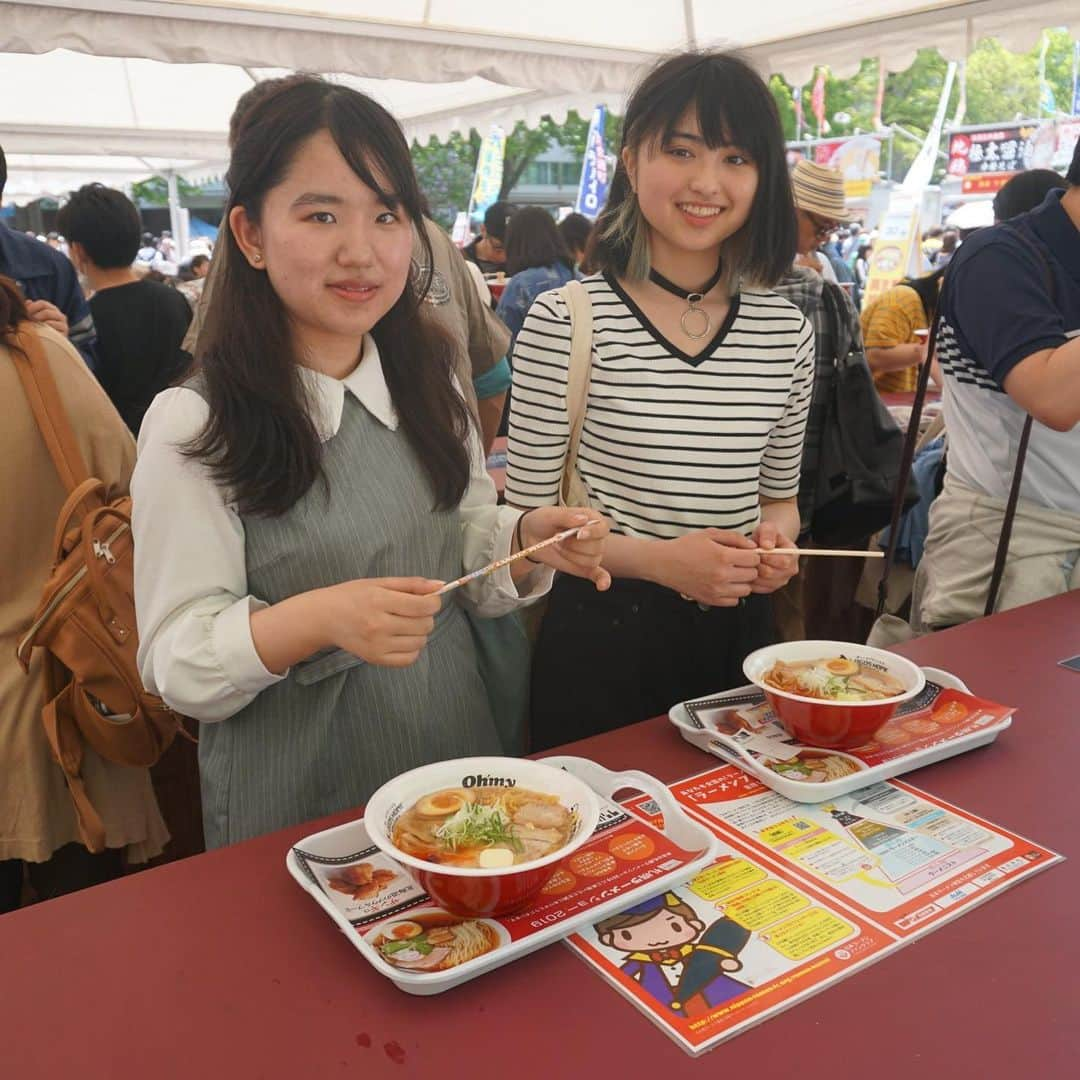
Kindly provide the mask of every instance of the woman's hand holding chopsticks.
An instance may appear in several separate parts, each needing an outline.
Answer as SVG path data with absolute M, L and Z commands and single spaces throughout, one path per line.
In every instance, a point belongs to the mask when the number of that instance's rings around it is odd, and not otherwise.
M 590 522 L 588 527 L 560 542 L 542 549 L 512 565 L 511 573 L 517 578 L 528 573 L 534 564 L 543 563 L 561 572 L 592 580 L 599 592 L 608 589 L 611 583 L 611 576 L 601 565 L 606 539 L 610 530 L 608 522 L 598 513 L 576 508 L 542 507 L 527 511 L 520 520 L 511 549 L 511 554 L 545 540 L 562 531 Z
M 750 590 L 756 594 L 772 593 L 786 585 L 798 572 L 799 567 L 798 556 L 791 554 L 768 554 L 773 548 L 796 549 L 797 545 L 782 533 L 773 521 L 761 521 L 753 533 L 753 540 L 761 552 L 761 557 L 757 577 Z
M 761 557 L 752 540 L 739 532 L 714 528 L 705 528 L 688 533 L 675 539 L 656 542 L 651 563 L 651 580 L 680 594 L 683 598 L 710 607 L 734 607 L 750 593 L 759 573 Z

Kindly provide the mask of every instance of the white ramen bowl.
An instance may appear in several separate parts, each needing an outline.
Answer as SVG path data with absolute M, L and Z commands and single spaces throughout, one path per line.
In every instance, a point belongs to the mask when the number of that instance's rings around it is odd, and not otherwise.
M 600 806 L 594 791 L 568 772 L 537 761 L 498 757 L 475 757 L 434 763 L 409 771 L 387 782 L 372 795 L 365 810 L 365 825 L 373 843 L 404 867 L 438 905 L 457 915 L 490 916 L 506 914 L 530 905 L 561 864 L 592 837 L 599 820 Z M 395 822 L 421 797 L 448 788 L 480 789 L 501 784 L 526 788 L 558 797 L 561 803 L 576 816 L 569 842 L 555 852 L 532 861 L 501 868 L 456 867 L 429 862 L 406 853 L 395 846 L 392 839 Z
M 744 661 L 743 670 L 748 679 L 764 691 L 774 713 L 789 733 L 805 745 L 825 748 L 852 749 L 866 744 L 889 719 L 900 705 L 921 693 L 926 685 L 923 670 L 910 660 L 891 652 L 848 642 L 811 640 L 781 643 L 760 649 L 750 654 Z M 763 680 L 776 661 L 793 662 L 842 656 L 889 674 L 901 682 L 905 688 L 902 694 L 873 701 L 853 702 L 814 698 L 777 689 Z

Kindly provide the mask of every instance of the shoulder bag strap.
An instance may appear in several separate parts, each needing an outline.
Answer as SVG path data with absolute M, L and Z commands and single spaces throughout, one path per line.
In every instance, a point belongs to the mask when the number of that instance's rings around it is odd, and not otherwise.
M 906 433 L 892 509 L 889 544 L 886 552 L 884 569 L 879 583 L 875 618 L 880 618 L 884 611 L 888 593 L 888 586 L 899 540 L 899 527 L 906 492 L 919 435 L 919 428 L 930 375 L 931 359 L 935 354 L 941 322 L 941 300 L 948 277 L 947 272 L 941 285 L 931 324 L 925 361 L 921 365 L 912 409 Z
M 1022 477 L 1034 417 L 1028 414 L 1021 433 L 1010 491 L 1007 502 L 997 548 L 984 614 L 993 614 L 1006 563 Z M 1048 294 L 1056 302 L 1056 285 L 1053 273 L 1043 253 L 1022 229 L 1009 225 L 1010 232 L 1033 252 L 1044 269 L 1046 277 Z
M 593 315 L 590 298 L 584 284 L 575 280 L 567 283 L 562 292 L 569 311 L 571 326 L 571 343 L 568 365 L 566 400 L 569 434 L 566 457 L 560 489 L 560 504 L 565 505 L 571 504 L 571 490 L 573 486 L 591 376 L 593 331 Z
M 997 547 L 984 615 L 993 614 L 1007 558 L 1013 523 L 1019 497 L 1020 485 L 1033 421 L 1033 417 L 1029 414 L 1026 418 L 1018 446 L 1016 462 L 1010 491 Z
M 855 340 L 843 303 L 840 298 L 840 287 L 829 282 L 823 282 L 822 295 L 822 302 L 835 332 L 834 351 L 834 368 L 844 365 L 854 348 Z
M 37 424 L 60 477 L 66 489 L 71 492 L 89 478 L 89 473 L 61 400 L 37 332 L 25 325 L 8 338 L 11 354 Z

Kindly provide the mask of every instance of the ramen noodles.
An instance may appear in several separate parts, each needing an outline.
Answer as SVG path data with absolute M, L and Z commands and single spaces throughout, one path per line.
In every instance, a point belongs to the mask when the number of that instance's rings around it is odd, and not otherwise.
M 861 702 L 882 700 L 903 694 L 907 688 L 902 682 L 888 673 L 855 660 L 840 656 L 791 662 L 777 661 L 765 674 L 762 680 L 766 686 L 789 693 L 812 698 L 841 702 Z
M 576 816 L 554 796 L 528 789 L 509 786 L 492 786 L 478 789 L 455 788 L 438 791 L 419 798 L 395 823 L 392 838 L 394 845 L 404 853 L 431 863 L 461 867 L 494 869 L 534 861 L 557 851 L 569 842 L 576 824 Z
M 484 920 L 459 918 L 442 912 L 412 913 L 409 917 L 386 925 L 372 937 L 370 942 L 387 962 L 401 970 L 427 973 L 447 970 L 492 951 L 499 943 L 495 929 Z

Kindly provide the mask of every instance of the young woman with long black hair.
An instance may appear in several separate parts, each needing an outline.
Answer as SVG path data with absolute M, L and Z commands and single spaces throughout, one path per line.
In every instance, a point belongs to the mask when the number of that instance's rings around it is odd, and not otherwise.
M 520 561 L 444 600 L 432 594 L 440 583 L 588 519 L 578 510 L 539 509 L 525 515 L 497 505 L 476 436 L 452 374 L 452 345 L 420 305 L 427 284 L 411 273 L 411 252 L 422 206 L 405 139 L 390 114 L 361 93 L 312 78 L 288 84 L 253 104 L 238 132 L 227 178 L 230 200 L 215 260 L 220 262 L 194 377 L 156 397 L 144 421 L 133 485 L 140 666 L 145 683 L 179 711 L 200 720 L 200 768 L 207 844 L 213 847 L 361 803 L 386 778 L 424 762 L 500 749 L 460 599 L 481 615 L 503 615 L 546 589 L 554 569 L 608 583 L 598 563 L 607 526 L 600 525 L 536 556 L 546 567 Z
M 792 545 L 800 530 L 796 506 L 803 436 L 814 376 L 813 332 L 800 311 L 768 290 L 791 265 L 796 245 L 795 217 L 780 124 L 770 91 L 748 64 L 730 54 L 690 53 L 665 60 L 650 72 L 628 101 L 621 152 L 606 208 L 597 222 L 594 261 L 603 271 L 584 280 L 593 313 L 591 373 L 577 467 L 591 501 L 613 524 L 603 563 L 617 581 L 608 594 L 596 598 L 567 578 L 556 582 L 534 660 L 531 721 L 535 748 L 644 719 L 686 698 L 739 684 L 744 655 L 773 638 L 769 594 L 797 571 L 797 558 L 758 551 Z M 521 508 L 556 502 L 568 446 L 567 377 L 572 338 L 569 311 L 561 292 L 539 296 L 519 333 L 514 358 L 507 499 Z

